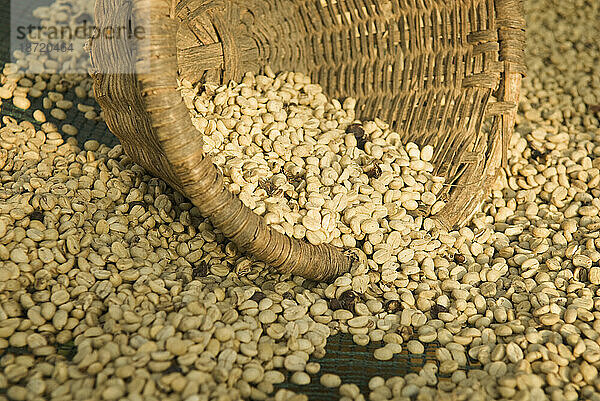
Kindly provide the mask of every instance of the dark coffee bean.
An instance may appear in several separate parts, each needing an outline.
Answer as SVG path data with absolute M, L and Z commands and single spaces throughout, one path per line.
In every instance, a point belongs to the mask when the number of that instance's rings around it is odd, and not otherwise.
M 352 290 L 348 290 L 339 295 L 339 300 L 342 301 L 348 301 L 350 302 L 355 300 L 357 296 L 357 294 Z
M 258 303 L 263 299 L 266 298 L 266 295 L 263 293 L 259 291 L 258 291 L 254 293 L 250 299 Z
M 208 265 L 205 261 L 201 261 L 193 268 L 192 273 L 192 277 L 195 278 L 206 277 L 208 274 L 209 269 Z
M 357 141 L 357 147 L 362 150 L 364 150 L 364 147 L 367 141 L 366 141 L 364 129 L 361 124 L 352 124 L 347 127 L 347 128 L 345 132 L 348 134 L 353 134 L 355 137 Z
M 177 363 L 173 362 L 165 371 L 166 374 L 173 373 L 182 373 L 182 369 L 181 368 Z
M 43 222 L 44 218 L 44 213 L 40 210 L 34 210 L 29 216 L 29 217 L 31 221 L 36 220 L 42 222 Z
M 530 152 L 531 159 L 532 159 L 541 164 L 545 164 L 548 160 L 548 154 L 538 150 L 534 148 L 532 148 Z
M 453 257 L 455 262 L 458 264 L 461 264 L 465 262 L 466 260 L 465 256 L 459 253 L 455 253 Z
M 448 312 L 448 309 L 442 305 L 436 304 L 435 304 L 431 307 L 430 312 L 432 320 L 433 319 L 438 319 L 438 314 L 440 313 L 444 313 Z
M 369 169 L 368 167 L 365 173 L 369 178 L 373 178 L 376 179 L 380 177 L 382 173 L 382 171 L 378 163 L 373 163 Z
M 364 135 L 364 129 L 361 124 L 355 123 L 351 124 L 346 128 L 345 133 L 348 134 L 352 134 L 357 138 L 361 137 L 361 139 Z
M 336 311 L 337 310 L 342 309 L 342 307 L 341 303 L 338 299 L 334 298 L 329 301 L 329 307 L 332 311 Z
M 399 334 L 401 335 L 404 340 L 404 341 L 408 341 L 413 337 L 414 333 L 412 327 L 408 326 L 402 326 L 399 330 Z
M 342 308 L 352 311 L 354 310 L 354 305 L 356 304 L 357 300 L 357 295 L 354 291 L 350 290 L 347 290 L 339 296 L 338 300 L 340 301 Z
M 396 313 L 400 311 L 401 309 L 401 305 L 400 301 L 396 300 L 390 300 L 385 303 L 385 310 L 389 313 Z
M 70 341 L 64 344 L 57 344 L 57 354 L 62 356 L 66 358 L 67 360 L 71 361 L 77 353 L 77 347 L 74 343 L 73 341 Z M 10 351 L 13 352 L 14 354 L 14 351 Z
M 141 201 L 133 201 L 129 203 L 128 213 L 130 213 L 134 206 L 138 205 L 143 207 L 144 209 L 145 207 L 145 203 Z
M 292 294 L 294 293 L 292 293 L 288 291 L 288 292 L 283 293 L 282 296 L 284 299 L 293 300 L 295 299 L 294 295 Z

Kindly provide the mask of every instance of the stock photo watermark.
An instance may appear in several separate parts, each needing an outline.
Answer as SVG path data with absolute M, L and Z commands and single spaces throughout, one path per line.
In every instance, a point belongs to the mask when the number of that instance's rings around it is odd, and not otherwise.
M 28 57 L 31 73 L 64 73 L 87 74 L 92 66 L 89 53 L 90 44 L 102 42 L 102 49 L 119 49 L 111 54 L 104 54 L 103 57 L 114 57 L 111 63 L 103 63 L 98 72 L 107 73 L 124 73 L 143 72 L 146 66 L 142 63 L 135 63 L 139 50 L 149 38 L 149 28 L 138 23 L 132 18 L 130 9 L 119 10 L 119 19 L 110 21 L 101 14 L 96 22 L 92 14 L 94 0 L 81 0 L 77 9 L 70 9 L 70 13 L 63 11 L 51 10 L 49 6 L 39 6 L 39 2 L 32 0 L 24 0 L 30 3 L 30 7 L 24 6 L 23 0 L 11 0 L 11 53 L 13 62 Z M 98 65 L 93 66 L 98 71 Z

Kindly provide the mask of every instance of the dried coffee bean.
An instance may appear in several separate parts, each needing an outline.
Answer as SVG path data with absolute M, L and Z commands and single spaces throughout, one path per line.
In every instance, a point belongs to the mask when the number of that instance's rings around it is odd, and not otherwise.
M 453 257 L 454 261 L 458 264 L 461 264 L 465 262 L 466 260 L 465 256 L 463 254 L 459 253 L 455 253 Z
M 364 150 L 364 147 L 367 141 L 365 137 L 365 134 L 364 129 L 361 124 L 352 124 L 347 127 L 345 132 L 348 134 L 353 134 L 355 137 L 357 141 L 357 147 L 362 150 Z
M 258 303 L 263 299 L 267 297 L 266 296 L 263 292 L 257 291 L 249 298 L 252 300 Z
M 138 205 L 144 208 L 145 208 L 146 204 L 144 202 L 140 201 L 133 201 L 129 203 L 128 213 L 130 213 L 134 206 L 138 206 Z
M 335 311 L 343 308 L 342 304 L 341 303 L 338 299 L 334 298 L 329 301 L 329 308 L 333 311 Z
M 433 319 L 438 319 L 438 314 L 441 313 L 447 313 L 448 311 L 448 309 L 442 305 L 436 304 L 435 304 L 431 307 L 430 312 L 432 320 Z
M 164 371 L 165 374 L 176 373 L 181 373 L 183 372 L 181 366 L 178 364 L 174 362 Z
M 43 222 L 44 218 L 44 214 L 43 211 L 39 210 L 34 210 L 29 216 L 30 220 L 34 221 L 32 220 Z
M 389 313 L 396 313 L 400 311 L 401 309 L 401 305 L 400 301 L 396 300 L 390 300 L 385 303 L 385 310 Z
M 209 268 L 208 264 L 204 261 L 200 261 L 193 269 L 192 272 L 192 276 L 193 278 L 197 278 L 206 277 L 208 274 Z
M 404 341 L 408 341 L 413 337 L 414 333 L 414 332 L 411 326 L 403 326 L 399 329 L 399 333 L 402 337 Z
M 352 290 L 348 290 L 340 294 L 339 298 L 338 298 L 342 307 L 343 308 L 352 311 L 357 301 L 357 294 Z
M 379 163 L 373 162 L 370 166 L 366 168 L 365 173 L 369 178 L 377 179 L 381 176 L 382 172 L 381 167 L 380 169 Z

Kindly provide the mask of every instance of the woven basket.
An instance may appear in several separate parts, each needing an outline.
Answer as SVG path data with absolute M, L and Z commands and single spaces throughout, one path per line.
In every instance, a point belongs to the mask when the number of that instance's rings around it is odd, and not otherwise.
M 434 146 L 434 174 L 446 177 L 447 184 L 441 196 L 448 202 L 436 219 L 446 229 L 463 226 L 482 203 L 506 158 L 508 142 L 513 129 L 521 81 L 524 71 L 524 21 L 521 0 L 107 0 L 96 0 L 96 24 L 99 28 L 121 26 L 132 21 L 149 28 L 150 41 L 132 50 L 130 44 L 99 38 L 90 42 L 95 94 L 111 131 L 119 138 L 126 153 L 139 164 L 186 195 L 215 226 L 242 249 L 283 272 L 291 272 L 322 281 L 349 269 L 353 259 L 331 245 L 314 246 L 284 236 L 269 228 L 223 187 L 222 177 L 202 149 L 202 140 L 177 89 L 177 77 L 196 82 L 220 84 L 233 80 L 239 82 L 246 71 L 260 72 L 267 64 L 275 71 L 301 71 L 323 86 L 328 95 L 341 99 L 350 96 L 357 98 L 357 116 L 363 120 L 379 116 L 406 141 Z M 106 73 L 116 65 L 131 67 L 135 74 Z M 315 268 L 323 260 L 327 266 Z M 142 64 L 151 70 L 141 72 Z

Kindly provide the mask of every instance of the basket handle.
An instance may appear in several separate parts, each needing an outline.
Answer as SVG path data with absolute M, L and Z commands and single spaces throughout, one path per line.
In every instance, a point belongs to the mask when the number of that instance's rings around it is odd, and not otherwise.
M 150 28 L 149 40 L 141 43 L 138 49 L 136 65 L 140 66 L 137 77 L 152 129 L 175 174 L 179 180 L 184 193 L 200 211 L 203 216 L 210 218 L 213 225 L 240 248 L 283 273 L 292 273 L 316 280 L 330 280 L 345 272 L 349 271 L 354 259 L 340 249 L 328 244 L 314 245 L 288 237 L 267 226 L 259 216 L 255 214 L 225 188 L 222 177 L 208 156 L 204 154 L 202 141 L 192 139 L 194 130 L 189 113 L 178 90 L 177 56 L 176 39 L 177 25 L 168 0 L 134 0 L 132 14 L 137 21 Z M 235 57 L 227 62 L 231 76 L 239 72 Z M 142 69 L 150 65 L 149 73 Z

